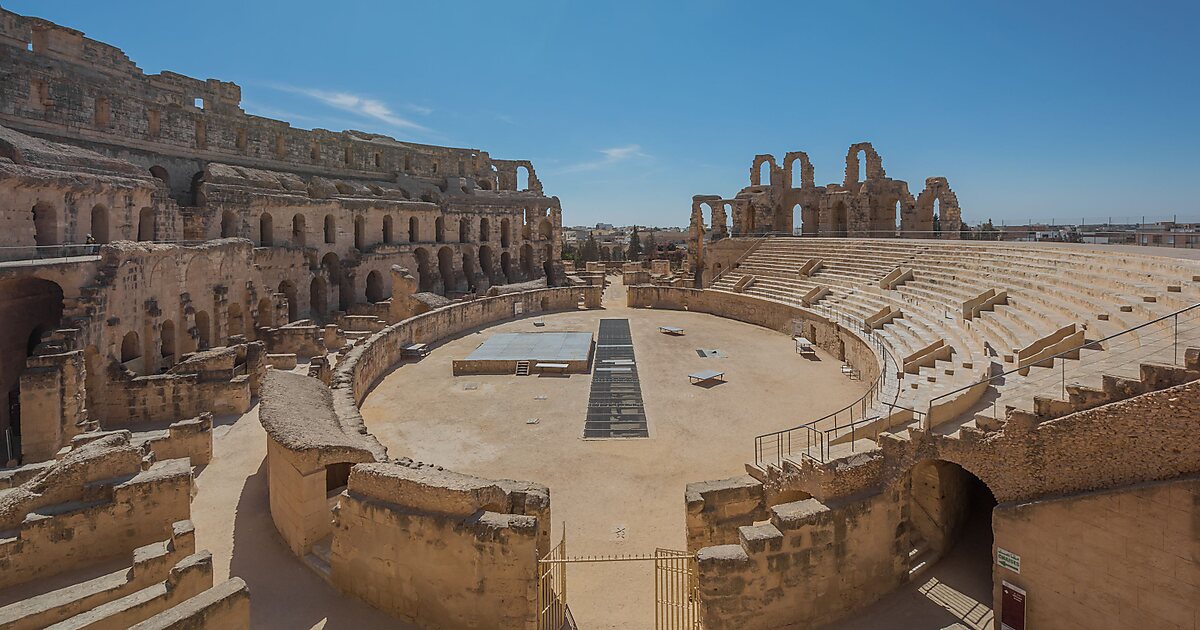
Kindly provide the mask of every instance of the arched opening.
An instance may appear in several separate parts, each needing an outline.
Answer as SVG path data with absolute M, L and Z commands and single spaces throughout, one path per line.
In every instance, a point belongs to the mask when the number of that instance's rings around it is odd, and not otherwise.
M 444 217 L 438 216 L 435 221 L 435 241 L 439 243 L 445 242 L 445 224 Z
M 7 394 L 7 405 L 0 406 L 0 467 L 9 459 L 8 447 L 12 449 L 11 458 L 20 458 L 20 376 L 26 366 L 26 359 L 33 354 L 37 346 L 48 333 L 58 328 L 64 309 L 62 288 L 57 284 L 43 279 L 24 278 L 0 281 L 0 343 L 0 391 Z M 5 436 L 10 436 L 12 441 L 5 441 Z
M 932 575 L 920 579 L 934 578 L 966 598 L 972 599 L 989 609 L 992 601 L 992 512 L 997 503 L 993 494 L 984 482 L 958 464 L 941 460 L 926 460 L 913 467 L 909 474 L 908 537 L 908 556 L 910 575 L 928 570 Z
M 137 241 L 150 241 L 157 240 L 154 212 L 153 208 L 145 207 L 140 210 L 137 232 Z
M 444 290 L 444 295 L 459 290 L 459 283 L 453 265 L 453 253 L 449 247 L 443 247 L 438 252 L 438 270 L 442 279 Z
M 893 219 L 895 228 L 898 232 L 901 228 L 902 222 L 902 204 L 900 200 L 897 200 L 895 204 Z
M 294 245 L 302 247 L 306 245 L 306 220 L 303 214 L 297 214 L 293 216 L 291 242 Z
M 325 216 L 324 221 L 324 242 L 327 244 L 332 244 L 336 243 L 336 218 L 331 214 Z
M 792 211 L 792 227 L 791 234 L 795 236 L 803 235 L 804 231 L 803 209 L 801 204 L 794 204 Z
M 91 212 L 90 223 L 90 233 L 96 243 L 109 243 L 109 216 L 107 208 L 103 205 L 98 204 L 94 206 Z
M 539 237 L 544 240 L 551 240 L 553 236 L 553 225 L 549 219 L 542 219 L 539 223 L 538 229 Z
M 467 291 L 472 292 L 476 289 L 475 284 L 476 268 L 474 255 L 465 248 L 461 255 L 461 262 L 462 272 L 465 279 L 466 287 Z
M 192 177 L 189 194 L 190 200 L 189 205 L 197 207 L 205 205 L 205 201 L 202 185 L 204 182 L 204 171 L 195 173 Z
M 797 158 L 792 160 L 790 167 L 791 177 L 791 187 L 796 189 L 803 188 L 803 161 Z
M 844 201 L 837 201 L 833 207 L 830 219 L 831 221 L 831 236 L 843 237 L 846 236 L 847 226 L 847 209 Z
M 501 226 L 501 248 L 507 248 L 510 246 L 511 238 L 511 223 L 508 217 L 502 219 Z
M 527 167 L 523 166 L 518 166 L 516 169 L 516 190 L 521 191 L 529 190 L 529 171 Z
M 212 335 L 210 316 L 206 311 L 197 311 L 194 317 L 197 334 L 197 350 L 206 350 L 211 348 Z
M 414 255 L 417 261 L 418 283 L 420 292 L 428 292 L 433 290 L 433 279 L 430 267 L 430 256 L 427 250 L 423 248 L 418 248 L 414 251 Z
M 237 335 L 245 335 L 245 330 L 243 312 L 240 303 L 233 302 L 229 304 L 227 316 L 228 320 L 227 328 L 229 337 Z
M 409 218 L 408 239 L 409 242 L 420 242 L 419 219 L 415 216 Z
M 173 321 L 168 319 L 162 322 L 160 329 L 160 353 L 163 365 L 169 367 L 175 363 L 176 348 L 175 327 Z
M 256 328 L 269 328 L 275 326 L 275 308 L 270 298 L 266 297 L 259 300 L 255 316 L 255 324 Z
M 555 281 L 552 262 L 548 256 L 543 264 L 544 275 L 549 286 L 554 286 Z
M 155 165 L 150 168 L 149 171 L 153 177 L 160 180 L 165 186 L 170 187 L 170 177 L 168 171 L 162 166 Z
M 462 217 L 459 221 L 459 229 L 458 242 L 463 243 L 469 242 L 469 230 L 470 224 L 468 218 Z
M 485 217 L 480 219 L 479 232 L 478 238 L 480 243 L 489 241 L 490 229 L 490 221 Z
M 259 239 L 260 245 L 269 247 L 273 245 L 273 218 L 271 214 L 265 212 L 260 215 L 259 228 Z
M 225 211 L 222 213 L 221 224 L 221 238 L 229 238 L 237 236 L 237 219 L 235 215 L 232 211 Z
M 941 214 L 940 199 L 935 197 L 932 209 L 932 221 L 934 236 L 940 234 L 941 230 Z
M 867 164 L 866 159 L 866 154 L 865 150 L 860 150 L 856 152 L 857 168 L 857 182 L 862 182 L 866 180 L 866 168 Z
M 384 292 L 382 275 L 377 270 L 373 270 L 368 275 L 366 279 L 366 298 L 368 302 L 374 303 L 382 301 L 386 299 Z
M 35 245 L 40 246 L 46 246 L 59 244 L 56 208 L 46 203 L 37 203 L 32 210 L 35 234 Z
M 512 283 L 514 279 L 511 260 L 511 256 L 509 252 L 506 251 L 501 253 L 501 269 L 505 279 L 506 283 Z
M 527 243 L 520 248 L 520 259 L 521 271 L 526 280 L 532 278 L 534 274 L 534 253 L 532 245 Z
M 357 215 L 354 220 L 354 247 L 361 251 L 365 249 L 366 245 L 365 241 L 366 237 L 365 230 L 365 218 L 361 215 Z
M 282 294 L 286 297 L 288 314 L 288 323 L 299 319 L 298 293 L 294 284 L 287 280 L 283 280 L 278 287 L 278 293 Z
M 764 159 L 759 166 L 759 181 L 761 186 L 767 186 L 771 184 L 771 175 L 770 162 Z
M 495 275 L 493 253 L 490 247 L 485 245 L 480 247 L 478 254 L 479 262 L 479 266 L 483 273 L 490 281 L 494 281 Z
M 327 310 L 327 283 L 323 277 L 315 276 L 310 283 L 309 294 L 310 314 L 313 319 L 323 323 Z
M 139 335 L 134 331 L 130 331 L 123 337 L 120 352 L 120 361 L 123 365 L 136 373 L 140 373 L 140 362 L 135 365 L 130 365 L 142 357 Z
M 382 240 L 384 244 L 390 244 L 394 242 L 394 226 L 393 228 L 394 221 L 392 215 L 386 215 L 383 217 L 382 230 Z

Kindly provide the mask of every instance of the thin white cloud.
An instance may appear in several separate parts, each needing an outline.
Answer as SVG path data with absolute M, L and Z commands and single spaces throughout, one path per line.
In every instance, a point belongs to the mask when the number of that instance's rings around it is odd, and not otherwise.
M 593 171 L 625 161 L 632 158 L 646 158 L 651 157 L 642 151 L 640 145 L 633 144 L 624 146 L 597 150 L 603 157 L 593 160 L 581 162 L 567 166 L 559 170 L 560 173 L 568 173 Z
M 306 96 L 332 107 L 370 119 L 385 123 L 394 127 L 424 131 L 430 131 L 426 127 L 396 114 L 387 104 L 379 100 L 346 92 L 322 90 L 320 89 L 276 84 L 269 86 L 274 89 Z M 408 108 L 415 112 L 426 115 L 432 113 L 433 109 L 409 104 Z

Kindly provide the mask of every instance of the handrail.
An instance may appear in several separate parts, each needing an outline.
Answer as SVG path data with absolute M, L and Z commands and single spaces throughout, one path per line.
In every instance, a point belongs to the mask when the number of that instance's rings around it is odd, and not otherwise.
M 769 442 L 774 439 L 776 465 L 780 465 L 785 457 L 792 454 L 792 432 L 801 431 L 805 441 L 804 453 L 811 457 L 814 437 L 821 454 L 821 461 L 825 461 L 830 445 L 829 432 L 843 431 L 848 427 L 852 430 L 864 421 L 868 407 L 878 401 L 876 397 L 884 390 L 889 375 L 889 364 L 898 365 L 888 348 L 873 330 L 868 330 L 864 322 L 839 311 L 834 311 L 829 305 L 822 305 L 826 318 L 848 329 L 854 326 L 867 334 L 867 338 L 883 358 L 879 374 L 867 391 L 856 400 L 837 410 L 818 419 L 785 429 L 755 436 L 755 464 L 761 467 L 767 455 Z M 832 429 L 820 430 L 815 425 L 830 419 L 834 420 L 835 425 Z M 848 412 L 850 416 L 850 423 L 838 425 L 838 416 Z M 896 397 L 890 402 L 881 403 L 894 407 L 900 390 L 897 386 Z M 859 420 L 854 420 L 854 410 L 859 407 Z
M 1189 311 L 1200 308 L 1200 302 L 1173 312 L 1094 341 L 1089 341 L 1085 339 L 1083 343 L 1053 355 L 1038 360 L 1038 363 L 1067 357 L 1084 349 L 1095 348 L 1111 340 L 1159 323 L 1178 316 Z M 934 405 L 940 400 L 978 386 L 985 383 L 989 383 L 1022 370 L 1028 370 L 1029 366 L 1011 369 L 974 382 L 938 396 L 929 401 L 927 419 L 931 415 Z

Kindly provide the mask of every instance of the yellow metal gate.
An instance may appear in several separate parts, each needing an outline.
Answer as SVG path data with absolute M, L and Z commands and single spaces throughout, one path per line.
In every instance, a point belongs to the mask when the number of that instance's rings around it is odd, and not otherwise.
M 700 621 L 696 563 L 695 556 L 685 551 L 658 548 L 653 555 L 632 555 L 571 557 L 567 556 L 565 527 L 563 536 L 559 544 L 549 551 L 538 563 L 538 630 L 562 630 L 573 628 L 567 603 L 566 568 L 568 564 L 643 561 L 654 563 L 655 596 L 655 630 L 703 630 Z

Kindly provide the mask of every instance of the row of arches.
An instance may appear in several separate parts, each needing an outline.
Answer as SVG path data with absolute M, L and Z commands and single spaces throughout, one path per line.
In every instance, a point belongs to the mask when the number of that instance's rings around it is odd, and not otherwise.
M 379 239 L 373 239 L 369 236 L 366 217 L 358 215 L 353 218 L 353 240 L 355 249 L 364 250 L 372 244 L 391 244 L 402 242 L 393 215 L 385 215 L 381 221 Z M 492 223 L 488 217 L 482 217 L 477 221 L 459 220 L 457 243 L 490 243 L 494 237 Z M 271 212 L 262 212 L 258 219 L 259 244 L 264 247 L 284 244 L 276 239 L 275 218 Z M 292 218 L 290 235 L 287 244 L 304 247 L 308 244 L 307 217 L 298 212 Z M 239 237 L 241 231 L 238 216 L 235 212 L 227 210 L 222 213 L 220 225 L 221 238 Z M 415 243 L 429 242 L 422 232 L 422 223 L 420 217 L 412 216 L 408 220 L 403 242 Z M 324 244 L 336 244 L 338 235 L 337 218 L 332 214 L 326 214 L 323 220 L 322 235 Z M 499 226 L 499 240 L 501 248 L 511 247 L 514 234 L 511 220 L 507 217 L 501 219 Z M 433 243 L 447 242 L 445 217 L 439 216 L 434 221 Z M 543 219 L 538 226 L 538 236 L 543 240 L 549 241 L 553 239 L 553 226 L 548 219 Z M 524 236 L 528 239 L 530 235 L 528 228 L 524 228 Z
M 34 242 L 34 246 L 52 246 L 64 244 L 64 236 L 61 229 L 62 225 L 57 207 L 49 202 L 38 202 L 31 208 Z M 91 243 L 104 244 L 114 240 L 111 211 L 105 204 L 96 204 L 88 211 L 85 223 L 86 235 L 91 237 Z M 153 208 L 145 207 L 140 210 L 135 235 L 136 241 L 151 241 L 159 239 Z M 81 244 L 89 241 L 85 237 L 77 239 Z

